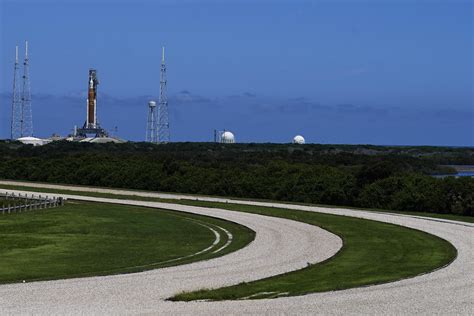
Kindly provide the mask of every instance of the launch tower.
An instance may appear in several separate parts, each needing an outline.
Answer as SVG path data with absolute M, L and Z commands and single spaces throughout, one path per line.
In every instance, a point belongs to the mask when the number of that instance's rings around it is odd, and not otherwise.
M 14 67 L 13 84 L 12 102 L 11 123 L 11 139 L 15 139 L 21 137 L 21 120 L 22 122 L 21 115 L 21 106 L 20 95 L 18 91 L 19 66 L 18 53 L 18 46 L 16 46 L 16 55 Z
M 160 93 L 158 113 L 158 143 L 167 143 L 170 141 L 169 120 L 168 110 L 167 91 L 167 83 L 166 72 L 165 57 L 164 46 L 162 49 L 162 58 L 160 76 Z

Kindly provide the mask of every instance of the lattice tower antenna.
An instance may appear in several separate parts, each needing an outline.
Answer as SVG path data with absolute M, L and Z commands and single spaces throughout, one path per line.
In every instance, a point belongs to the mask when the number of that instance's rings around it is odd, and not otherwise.
M 155 143 L 159 142 L 158 141 L 158 126 L 156 102 L 154 101 L 149 101 L 148 106 L 147 128 L 146 131 L 146 142 Z
M 21 118 L 20 122 L 21 124 L 21 128 L 20 137 L 33 136 L 33 120 L 32 115 L 31 96 L 29 72 L 28 42 L 25 40 L 25 57 L 23 65 L 24 69 L 23 76 L 23 82 L 21 100 Z
M 166 69 L 165 60 L 165 52 L 163 46 L 162 51 L 162 58 L 160 76 L 160 93 L 158 113 L 158 143 L 166 143 L 170 141 L 169 119 L 168 110 L 167 87 Z
M 16 46 L 16 50 L 14 67 L 13 84 L 12 98 L 11 121 L 11 133 L 10 137 L 12 140 L 21 137 L 21 127 L 20 123 L 21 119 L 21 104 L 19 90 L 18 92 L 19 86 L 18 82 L 19 78 L 19 69 L 18 50 L 18 46 Z

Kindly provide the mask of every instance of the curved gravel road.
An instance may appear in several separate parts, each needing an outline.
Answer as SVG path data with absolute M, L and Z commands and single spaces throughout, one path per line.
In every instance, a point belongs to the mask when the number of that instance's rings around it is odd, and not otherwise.
M 304 266 L 303 262 L 314 262 L 335 253 L 340 245 L 340 239 L 322 230 L 313 230 L 312 226 L 281 219 L 215 209 L 197 208 L 198 213 L 229 219 L 256 230 L 256 240 L 247 247 L 224 257 L 182 266 L 126 275 L 9 285 L 0 286 L 0 314 L 10 313 L 65 314 L 117 314 L 121 313 L 160 314 L 288 314 L 413 314 L 440 315 L 453 314 L 474 315 L 474 275 L 472 269 L 474 258 L 474 224 L 413 216 L 342 209 L 249 201 L 132 191 L 47 185 L 40 186 L 60 189 L 111 193 L 166 198 L 191 199 L 277 207 L 357 217 L 387 222 L 422 230 L 445 239 L 452 243 L 458 251 L 458 256 L 452 264 L 440 270 L 417 277 L 386 284 L 333 292 L 319 293 L 302 296 L 248 301 L 201 302 L 165 302 L 163 298 L 182 290 L 191 290 L 204 287 L 214 287 L 259 278 L 269 269 L 267 275 L 277 274 L 282 264 L 287 270 Z M 176 209 L 187 206 L 149 202 L 130 201 L 136 205 L 155 204 L 159 207 Z M 248 265 L 249 260 L 261 263 L 256 268 Z M 90 200 L 101 199 L 77 196 L 77 198 Z M 275 258 L 281 262 L 271 264 Z M 23 185 L 33 186 L 30 182 Z

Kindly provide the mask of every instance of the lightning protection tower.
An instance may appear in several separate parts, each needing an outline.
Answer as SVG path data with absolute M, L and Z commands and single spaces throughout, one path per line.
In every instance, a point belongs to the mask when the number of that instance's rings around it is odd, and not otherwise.
M 31 95 L 29 73 L 29 66 L 28 47 L 28 43 L 29 42 L 25 41 L 25 57 L 23 65 L 24 70 L 22 79 L 23 79 L 22 93 L 21 98 L 21 118 L 20 122 L 21 128 L 20 137 L 33 136 L 33 121 L 32 116 Z
M 156 102 L 154 101 L 149 101 L 148 106 L 147 128 L 146 131 L 146 142 L 157 143 L 158 141 L 158 132 L 156 106 Z
M 168 110 L 167 89 L 166 67 L 165 63 L 164 46 L 162 49 L 162 58 L 160 76 L 160 93 L 158 113 L 158 143 L 166 143 L 170 141 L 169 120 Z
M 19 69 L 18 50 L 18 46 L 16 46 L 16 51 L 14 67 L 13 84 L 12 100 L 11 119 L 11 131 L 10 138 L 15 139 L 21 137 L 21 123 L 20 125 L 21 117 L 21 104 L 19 90 L 18 92 L 19 86 L 18 82 L 19 78 Z
M 16 46 L 16 52 L 14 68 L 13 88 L 12 99 L 11 129 L 11 138 L 14 139 L 33 135 L 33 124 L 32 117 L 31 96 L 29 74 L 28 42 L 25 40 L 25 58 L 23 64 L 23 71 L 21 93 L 19 91 L 19 81 L 18 83 L 19 75 L 18 46 Z

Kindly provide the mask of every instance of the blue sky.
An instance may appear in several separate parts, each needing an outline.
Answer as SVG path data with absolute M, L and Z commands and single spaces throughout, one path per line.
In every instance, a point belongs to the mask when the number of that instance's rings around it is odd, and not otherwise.
M 97 67 L 101 83 L 99 87 L 99 119 L 106 128 L 118 127 L 118 134 L 126 139 L 141 140 L 145 136 L 146 101 L 158 95 L 161 45 L 166 45 L 170 103 L 172 139 L 176 141 L 211 141 L 213 128 L 232 130 L 240 141 L 287 142 L 297 133 L 303 134 L 309 142 L 340 143 L 474 145 L 473 60 L 473 3 L 469 1 L 214 1 L 52 1 L 0 0 L 0 125 L 0 138 L 8 137 L 12 70 L 15 44 L 29 39 L 35 135 L 48 136 L 54 132 L 66 135 L 75 124 L 83 125 L 88 68 Z

